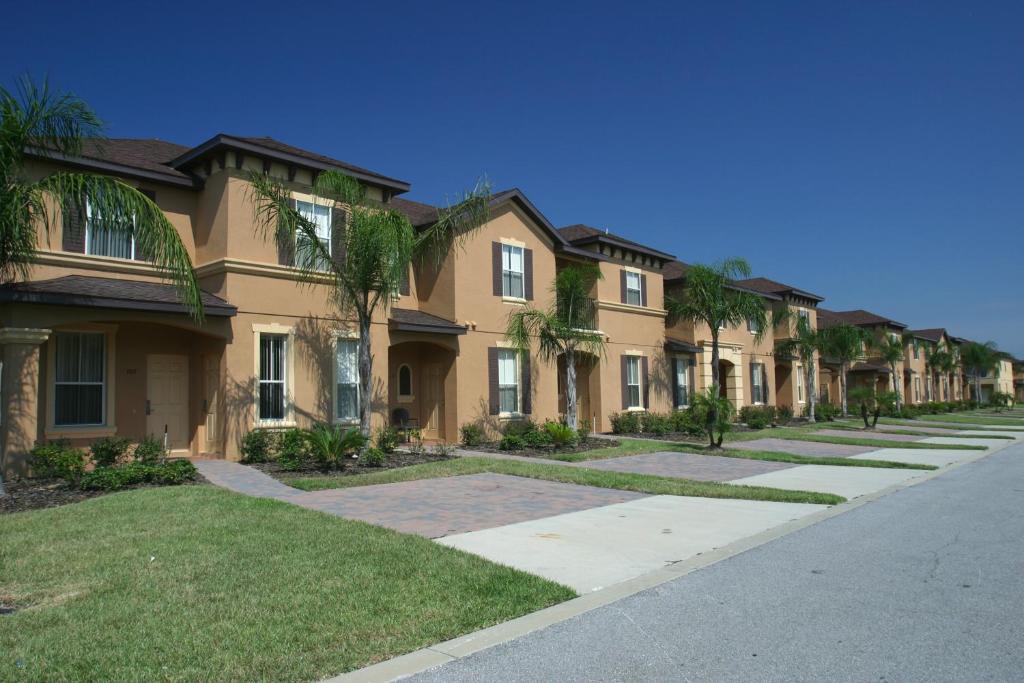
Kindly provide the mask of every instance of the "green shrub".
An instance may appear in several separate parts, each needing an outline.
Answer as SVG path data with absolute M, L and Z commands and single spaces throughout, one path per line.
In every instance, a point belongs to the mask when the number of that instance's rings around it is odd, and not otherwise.
M 720 395 L 714 386 L 702 394 L 696 394 L 693 398 L 693 404 L 691 408 L 694 413 L 694 418 L 702 427 L 705 435 L 717 446 L 721 446 L 725 433 L 732 429 L 732 417 L 734 410 L 732 403 L 726 398 Z M 717 419 L 711 424 L 707 423 L 713 408 Z
M 30 454 L 30 466 L 35 477 L 48 479 L 57 478 L 75 484 L 81 479 L 85 470 L 85 454 L 80 450 L 73 448 L 65 441 L 57 441 L 34 446 Z
M 671 414 L 672 431 L 694 436 L 700 435 L 704 433 L 704 425 L 698 422 L 697 417 L 692 407 L 682 410 L 678 410 Z
M 278 439 L 279 445 L 275 460 L 282 469 L 293 471 L 301 469 L 310 458 L 310 439 L 308 430 L 293 428 L 282 433 Z
M 486 436 L 484 430 L 479 424 L 473 423 L 466 423 L 460 429 L 461 441 L 463 445 L 469 448 L 477 447 L 481 445 L 485 442 Z
M 639 419 L 641 432 L 657 435 L 663 435 L 672 431 L 672 421 L 669 415 L 661 413 L 650 412 L 640 413 Z
M 511 435 L 521 437 L 528 433 L 537 431 L 537 426 L 530 418 L 512 420 L 507 422 L 502 426 L 501 431 L 504 436 Z
M 839 414 L 840 410 L 838 407 L 830 403 L 823 403 L 816 406 L 816 420 L 829 422 L 834 421 L 835 417 Z
M 523 439 L 519 436 L 513 434 L 509 434 L 502 437 L 498 445 L 499 450 L 512 451 L 517 451 L 522 450 L 525 446 Z
M 609 417 L 613 434 L 635 434 L 640 432 L 640 421 L 638 412 L 634 411 L 626 411 L 618 413 L 612 413 Z
M 584 443 L 590 438 L 591 431 L 589 426 L 582 426 L 577 429 L 577 443 Z
M 567 425 L 559 422 L 549 421 L 544 424 L 543 430 L 548 436 L 551 444 L 556 448 L 570 446 L 574 446 L 577 442 L 578 437 L 577 432 Z
M 241 449 L 243 463 L 261 463 L 266 462 L 272 458 L 275 448 L 276 436 L 273 432 L 263 429 L 254 429 L 246 434 L 243 438 Z
M 335 467 L 343 469 L 346 464 L 346 460 L 366 446 L 367 440 L 356 427 L 346 429 L 337 425 L 318 424 L 309 432 L 310 452 L 314 459 L 323 470 Z
M 81 478 L 80 487 L 84 490 L 94 490 L 113 491 L 140 484 L 177 485 L 195 478 L 196 470 L 193 464 L 187 460 L 180 459 L 156 463 L 132 462 L 121 466 L 101 468 L 85 474 Z
M 441 442 L 443 443 L 438 443 L 433 446 L 432 451 L 434 455 L 450 458 L 455 456 L 456 448 L 455 444 L 449 444 Z
M 91 459 L 96 467 L 111 467 L 117 464 L 123 457 L 127 451 L 131 443 L 129 439 L 117 437 L 105 437 L 94 441 L 90 447 Z
M 775 411 L 775 424 L 784 426 L 793 420 L 793 409 L 789 406 L 776 406 Z
M 775 415 L 775 409 L 771 406 L 743 406 L 739 413 L 739 418 L 740 422 L 745 423 L 750 429 L 763 429 L 769 426 L 773 423 Z
M 363 465 L 367 467 L 384 467 L 386 456 L 384 451 L 376 447 L 371 447 L 364 452 L 360 458 Z
M 152 436 L 147 436 L 140 441 L 136 446 L 133 452 L 133 457 L 135 461 L 146 463 L 156 463 L 166 456 L 162 441 Z
M 376 447 L 384 453 L 389 454 L 394 452 L 398 444 L 399 438 L 398 431 L 392 427 L 383 427 L 376 431 Z
M 545 429 L 536 429 L 526 432 L 519 436 L 526 447 L 533 448 L 544 448 L 552 445 L 552 437 Z

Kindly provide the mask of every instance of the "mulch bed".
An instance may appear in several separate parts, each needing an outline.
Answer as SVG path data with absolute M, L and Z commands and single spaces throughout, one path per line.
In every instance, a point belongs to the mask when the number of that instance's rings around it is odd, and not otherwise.
M 326 471 L 312 464 L 305 465 L 298 469 L 285 469 L 276 462 L 272 461 L 263 463 L 245 463 L 249 466 L 276 478 L 291 477 L 304 474 L 342 476 L 352 476 L 428 463 L 454 459 L 456 455 L 441 455 L 431 452 L 415 453 L 403 451 L 396 451 L 390 454 L 386 454 L 384 464 L 379 467 L 366 466 L 358 460 L 349 460 L 343 470 L 332 469 Z
M 579 453 L 597 449 L 607 448 L 619 446 L 621 442 L 610 439 L 589 438 L 572 446 L 535 448 L 524 448 L 520 450 L 503 450 L 498 448 L 498 441 L 473 447 L 466 450 L 474 451 L 540 458 L 549 458 L 553 455 Z
M 123 488 L 118 491 L 87 491 L 74 488 L 62 480 L 18 479 L 5 481 L 3 485 L 8 495 L 0 496 L 0 514 L 19 512 L 58 507 L 117 492 L 145 488 L 157 488 L 152 484 L 141 484 Z M 207 480 L 197 473 L 195 480 L 185 482 L 180 485 L 206 484 Z

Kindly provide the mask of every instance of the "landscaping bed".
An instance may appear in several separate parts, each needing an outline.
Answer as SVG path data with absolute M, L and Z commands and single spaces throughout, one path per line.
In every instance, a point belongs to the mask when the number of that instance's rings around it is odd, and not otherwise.
M 0 496 L 0 514 L 52 508 L 75 503 L 114 492 L 107 490 L 82 490 L 60 479 L 17 479 L 5 481 L 3 485 L 8 495 Z M 122 487 L 118 490 L 130 490 L 161 487 L 165 484 L 141 483 Z M 193 479 L 175 485 L 207 484 L 202 475 L 195 474 Z
M 491 442 L 474 446 L 468 450 L 473 451 L 549 459 L 556 456 L 583 453 L 597 449 L 614 448 L 621 445 L 618 440 L 588 437 L 574 443 L 557 446 L 525 446 L 520 449 L 504 449 L 500 447 L 501 442 Z
M 357 459 L 346 460 L 346 466 L 342 469 L 325 470 L 313 462 L 303 462 L 297 467 L 285 467 L 280 462 L 272 460 L 266 462 L 246 463 L 251 467 L 279 479 L 307 475 L 358 476 L 376 472 L 447 460 L 458 457 L 452 454 L 429 451 L 414 452 L 397 450 L 384 456 L 383 463 L 375 466 Z

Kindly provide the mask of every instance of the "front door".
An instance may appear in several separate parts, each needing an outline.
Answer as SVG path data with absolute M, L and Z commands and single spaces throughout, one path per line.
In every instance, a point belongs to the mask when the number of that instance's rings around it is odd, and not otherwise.
M 427 439 L 444 439 L 443 425 L 444 419 L 444 377 L 441 364 L 429 364 L 423 368 L 423 402 L 421 408 L 423 437 Z
M 219 372 L 219 357 L 207 354 L 204 358 L 204 404 L 205 414 L 204 437 L 204 452 L 214 454 L 221 452 L 219 441 L 219 422 L 218 418 L 220 377 Z
M 188 426 L 188 395 L 189 369 L 187 356 L 179 355 L 160 355 L 152 354 L 147 356 L 147 433 L 162 441 L 166 431 L 168 447 L 173 451 L 180 451 L 189 449 Z

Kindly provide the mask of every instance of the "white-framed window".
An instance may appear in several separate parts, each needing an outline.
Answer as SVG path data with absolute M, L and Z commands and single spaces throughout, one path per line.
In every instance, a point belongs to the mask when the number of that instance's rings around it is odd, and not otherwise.
M 930 401 L 934 400 L 934 390 L 933 379 L 931 375 L 927 376 L 926 391 L 926 400 Z
M 915 402 L 920 402 L 921 392 L 921 385 L 919 377 L 914 377 L 914 398 Z
M 680 357 L 675 359 L 675 393 L 674 400 L 676 409 L 688 406 L 690 401 L 689 372 L 689 359 L 684 357 Z
M 502 290 L 503 296 L 520 299 L 525 298 L 524 283 L 524 248 L 520 246 L 502 244 Z
M 628 305 L 641 306 L 643 298 L 642 293 L 642 282 L 641 273 L 626 270 L 626 302 Z
M 310 201 L 296 200 L 296 210 L 307 220 L 315 225 L 317 238 L 324 247 L 327 253 L 331 254 L 332 210 L 330 206 L 322 204 L 316 204 Z M 297 265 L 306 266 L 312 263 L 313 257 L 309 249 L 301 246 L 309 237 L 301 233 L 296 236 L 300 246 L 297 250 L 297 259 L 307 259 L 306 263 L 297 263 Z
M 337 339 L 335 353 L 335 420 L 341 422 L 353 422 L 359 420 L 360 402 L 359 373 L 359 341 L 354 339 Z
M 748 318 L 747 323 L 747 327 L 748 331 L 752 334 L 757 334 L 760 330 L 760 326 L 758 325 L 758 321 L 752 318 Z
M 133 235 L 114 230 L 109 221 L 103 219 L 87 199 L 86 209 L 85 254 L 128 259 L 135 259 L 135 240 Z M 134 223 L 134 216 L 130 222 Z
M 106 347 L 104 334 L 91 332 L 57 332 L 54 336 L 55 371 L 54 380 L 54 424 L 59 426 L 105 425 L 106 381 Z
M 643 408 L 641 397 L 641 357 L 637 356 L 627 356 L 626 365 L 626 375 L 628 402 L 627 408 Z
M 807 323 L 808 327 L 810 327 L 810 315 L 808 310 L 802 308 L 798 310 L 798 314 L 799 318 L 803 320 Z
M 761 404 L 765 403 L 765 387 L 764 383 L 765 375 L 764 364 L 760 363 L 755 363 L 751 365 L 752 399 L 754 404 Z
M 794 373 L 797 384 L 797 399 L 799 403 L 805 403 L 805 386 L 804 369 L 802 365 L 796 365 Z
M 406 364 L 402 364 L 398 369 L 397 384 L 397 394 L 400 399 L 411 399 L 413 396 L 413 383 L 412 372 L 410 366 Z
M 498 349 L 498 371 L 499 411 L 503 414 L 516 414 L 520 412 L 520 388 L 519 353 L 514 349 Z
M 288 404 L 287 380 L 288 364 L 288 334 L 279 334 L 259 333 L 259 421 L 264 422 L 279 422 L 286 420 Z

